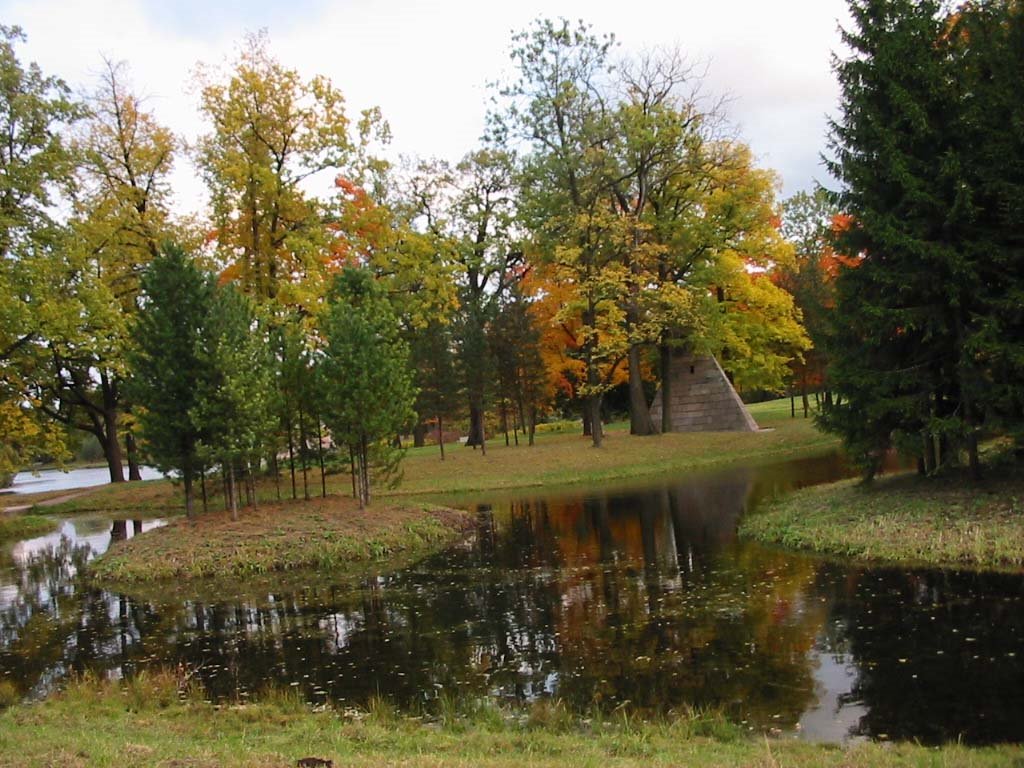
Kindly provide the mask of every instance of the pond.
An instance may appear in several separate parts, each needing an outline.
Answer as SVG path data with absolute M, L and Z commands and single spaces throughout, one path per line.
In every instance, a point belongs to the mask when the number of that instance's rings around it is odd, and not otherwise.
M 90 467 L 67 470 L 50 469 L 35 471 L 24 471 L 16 474 L 10 487 L 3 492 L 19 494 L 29 494 L 92 487 L 110 483 L 110 474 L 107 466 L 102 467 Z M 144 466 L 139 469 L 142 481 L 162 478 L 163 474 L 154 468 Z
M 379 695 L 413 712 L 428 709 L 442 697 L 490 698 L 513 706 L 555 696 L 580 712 L 626 707 L 645 715 L 693 706 L 718 708 L 753 730 L 776 730 L 830 742 L 862 737 L 981 743 L 1024 739 L 1024 575 L 870 567 L 801 556 L 736 540 L 737 519 L 764 497 L 804 484 L 829 481 L 846 472 L 837 456 L 667 480 L 640 489 L 545 494 L 538 491 L 474 501 L 478 532 L 469 540 L 411 567 L 347 582 L 323 573 L 290 574 L 233 586 L 220 583 L 144 590 L 128 595 L 105 592 L 74 577 L 112 541 L 159 524 L 77 519 L 64 523 L 61 534 L 18 543 L 0 555 L 0 674 L 28 698 L 42 696 L 70 674 L 90 670 L 121 677 L 150 665 L 187 664 L 216 698 L 255 695 L 267 683 L 298 688 L 310 700 L 362 705 Z

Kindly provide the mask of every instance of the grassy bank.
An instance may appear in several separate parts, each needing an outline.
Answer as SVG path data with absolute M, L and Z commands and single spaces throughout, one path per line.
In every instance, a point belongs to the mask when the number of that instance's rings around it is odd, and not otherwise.
M 777 500 L 742 521 L 740 535 L 764 542 L 832 554 L 905 563 L 1015 569 L 1024 566 L 1024 480 L 1020 465 L 993 470 L 987 480 L 976 484 L 959 475 L 927 480 L 911 474 L 879 478 L 868 486 L 852 480 L 825 486 L 811 487 Z
M 15 539 L 22 539 L 45 535 L 57 528 L 57 520 L 36 515 L 5 515 L 0 512 L 0 541 Z
M 168 525 L 115 545 L 91 567 L 95 578 L 123 582 L 214 576 L 227 577 L 308 567 L 336 569 L 386 558 L 424 554 L 450 543 L 466 529 L 470 521 L 467 513 L 419 504 L 378 504 L 361 511 L 351 499 L 335 496 L 303 503 L 263 505 L 258 509 L 242 509 L 236 522 L 223 511 L 208 513 L 195 523 L 179 517 Z
M 215 707 L 194 696 L 182 700 L 172 679 L 158 675 L 134 680 L 123 687 L 110 683 L 80 683 L 40 704 L 17 705 L 0 715 L 0 767 L 48 766 L 114 768 L 157 766 L 285 768 L 308 756 L 333 761 L 334 766 L 388 765 L 393 766 L 592 766 L 603 768 L 634 766 L 794 766 L 892 767 L 897 766 L 959 766 L 963 768 L 1013 765 L 1024 758 L 1024 748 L 1013 746 L 973 749 L 952 745 L 936 749 L 907 744 L 840 747 L 750 736 L 713 715 L 689 714 L 659 722 L 639 721 L 623 716 L 604 721 L 574 719 L 557 706 L 541 705 L 521 719 L 485 704 L 468 713 L 447 708 L 430 720 L 401 718 L 383 704 L 368 712 L 311 711 L 295 698 L 279 695 L 264 703 Z
M 768 462 L 826 452 L 838 447 L 838 440 L 817 430 L 810 419 L 790 418 L 788 400 L 751 405 L 752 414 L 766 431 L 755 433 L 693 433 L 638 437 L 630 436 L 622 424 L 609 427 L 602 450 L 592 449 L 590 439 L 576 433 L 538 434 L 536 444 L 505 447 L 503 438 L 490 440 L 486 454 L 460 445 L 448 445 L 446 461 L 441 461 L 437 446 L 410 449 L 402 466 L 404 478 L 397 490 L 379 490 L 380 498 L 430 494 L 447 494 L 548 486 L 561 486 L 627 480 L 739 463 Z M 166 515 L 181 510 L 181 491 L 165 480 L 103 487 L 52 509 L 59 513 L 100 512 L 123 516 Z M 291 479 L 286 472 L 277 483 L 270 479 L 261 480 L 259 495 L 264 502 L 276 501 L 278 492 L 287 497 L 291 492 Z M 327 477 L 328 493 L 349 494 L 351 478 L 343 473 Z M 311 467 L 307 478 L 311 495 L 319 492 L 319 472 Z M 300 471 L 296 479 L 298 495 L 303 495 L 303 479 Z M 220 503 L 217 487 L 210 483 L 215 506 Z

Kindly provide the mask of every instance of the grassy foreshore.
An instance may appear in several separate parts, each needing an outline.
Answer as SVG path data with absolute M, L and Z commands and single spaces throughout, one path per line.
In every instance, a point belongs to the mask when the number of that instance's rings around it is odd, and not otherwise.
M 1018 569 L 1024 565 L 1024 481 L 1020 465 L 993 470 L 984 482 L 973 483 L 963 476 L 923 479 L 911 474 L 879 478 L 869 485 L 852 480 L 824 486 L 811 487 L 776 500 L 741 522 L 741 535 L 768 543 L 838 555 L 911 564 Z
M 53 519 L 33 514 L 27 515 L 12 514 L 7 515 L 0 511 L 0 541 L 15 539 L 21 539 L 44 535 L 56 529 L 57 521 Z
M 196 768 L 286 768 L 309 756 L 332 761 L 335 767 L 372 765 L 417 767 L 460 766 L 593 766 L 597 768 L 644 766 L 723 766 L 888 768 L 898 766 L 957 766 L 963 768 L 1014 765 L 1024 758 L 1024 749 L 1016 745 L 974 749 L 953 745 L 933 749 L 916 745 L 863 743 L 847 747 L 814 744 L 789 738 L 754 736 L 714 715 L 691 713 L 656 721 L 620 716 L 582 720 L 555 705 L 543 704 L 518 717 L 488 704 L 460 710 L 449 705 L 425 720 L 400 717 L 386 705 L 376 705 L 368 712 L 313 711 L 292 696 L 277 695 L 260 704 L 214 706 L 194 695 L 181 698 L 174 679 L 166 675 L 141 676 L 127 684 L 80 682 L 41 703 L 16 705 L 0 715 L 0 767 L 49 766 L 111 768 L 173 766 Z
M 277 504 L 241 510 L 237 521 L 233 521 L 228 513 L 220 511 L 204 515 L 198 523 L 179 517 L 166 526 L 120 543 L 95 562 L 92 571 L 97 579 L 122 582 L 214 576 L 227 577 L 308 567 L 338 568 L 380 560 L 425 554 L 451 542 L 465 531 L 470 521 L 466 512 L 419 504 L 379 504 L 361 511 L 351 499 L 335 496 L 303 503 Z
M 811 419 L 790 418 L 788 400 L 752 405 L 751 411 L 764 431 L 757 433 L 708 433 L 670 434 L 647 437 L 631 437 L 623 425 L 610 426 L 602 450 L 591 448 L 590 439 L 574 433 L 538 434 L 535 446 L 505 446 L 503 437 L 489 441 L 486 453 L 459 445 L 448 445 L 444 462 L 436 446 L 410 449 L 402 465 L 403 480 L 395 490 L 380 489 L 377 496 L 382 502 L 406 496 L 447 494 L 620 481 L 740 463 L 763 463 L 826 452 L 839 446 L 836 438 L 817 431 Z M 166 480 L 104 486 L 51 510 L 58 513 L 100 512 L 120 517 L 163 515 L 182 511 L 181 490 Z M 259 498 L 266 503 L 291 494 L 291 480 L 286 467 L 278 483 L 264 478 L 259 485 Z M 344 472 L 327 476 L 328 494 L 349 494 L 351 478 Z M 308 474 L 309 492 L 315 496 L 320 490 L 318 468 L 310 467 Z M 296 479 L 298 494 L 303 495 L 303 478 L 300 471 Z M 213 506 L 222 502 L 211 482 Z

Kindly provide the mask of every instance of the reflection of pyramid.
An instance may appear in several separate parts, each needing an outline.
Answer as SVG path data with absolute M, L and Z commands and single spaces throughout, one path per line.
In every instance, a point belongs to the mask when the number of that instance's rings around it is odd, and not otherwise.
M 670 395 L 672 406 L 672 432 L 713 431 L 758 431 L 758 426 L 744 405 L 715 358 L 711 356 L 699 357 L 683 353 L 673 354 L 670 367 L 671 377 Z M 651 416 L 656 426 L 660 426 L 662 409 L 662 395 L 660 387 L 651 408 Z

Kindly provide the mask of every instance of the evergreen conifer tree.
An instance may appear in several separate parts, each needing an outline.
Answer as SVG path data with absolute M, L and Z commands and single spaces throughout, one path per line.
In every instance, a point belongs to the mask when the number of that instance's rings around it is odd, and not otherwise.
M 197 393 L 195 383 L 202 378 L 203 364 L 200 354 L 199 339 L 210 311 L 214 288 L 210 277 L 202 272 L 182 249 L 175 245 L 167 245 L 147 269 L 142 280 L 143 306 L 134 328 L 135 347 L 129 361 L 132 375 L 129 380 L 130 396 L 139 406 L 136 416 L 141 428 L 147 459 L 162 472 L 180 471 L 184 487 L 187 515 L 193 517 L 193 481 L 201 466 L 197 447 L 205 438 L 202 427 L 193 418 Z
M 350 267 L 343 270 L 337 277 L 329 297 L 329 305 L 321 326 L 324 342 L 319 364 L 318 385 L 324 418 L 335 443 L 347 445 L 353 458 L 355 489 L 361 507 L 365 507 L 371 500 L 371 464 L 390 472 L 394 470 L 400 457 L 389 448 L 389 440 L 413 420 L 416 391 L 413 385 L 408 346 L 401 337 L 398 321 L 383 289 L 368 270 Z

